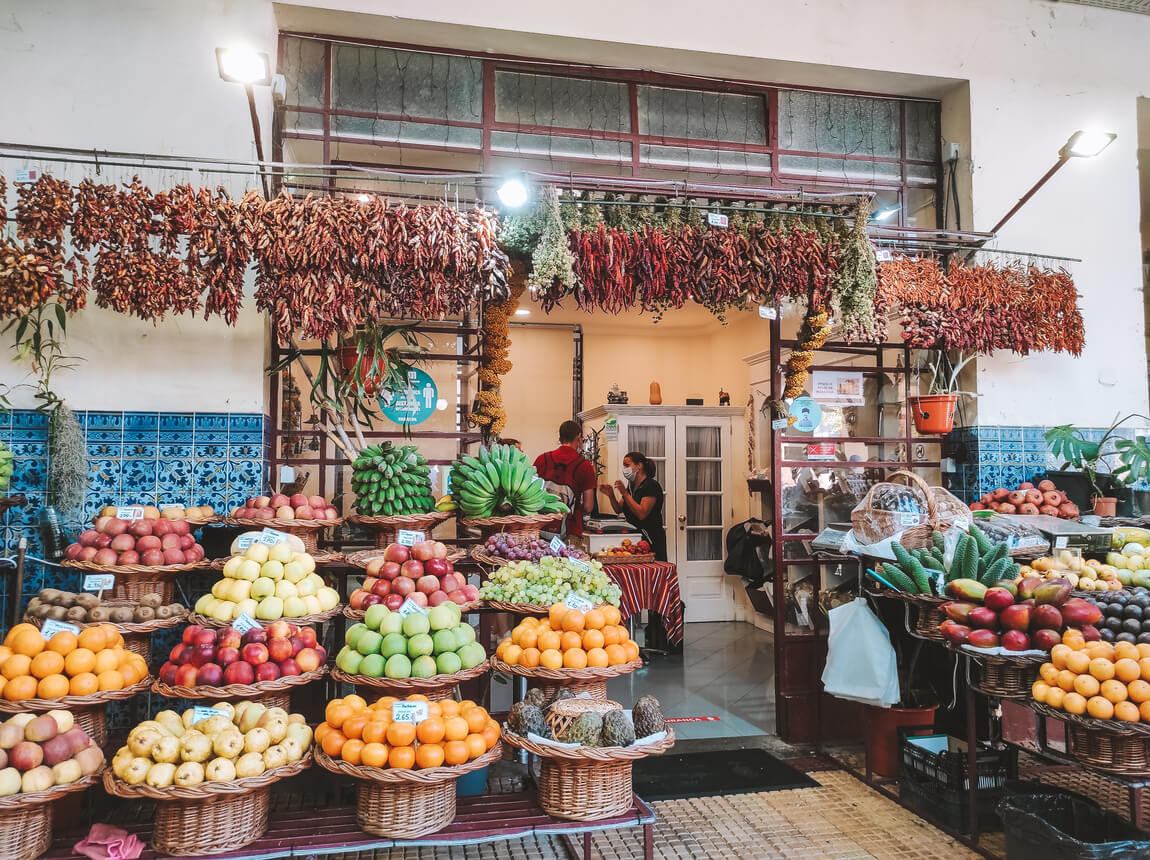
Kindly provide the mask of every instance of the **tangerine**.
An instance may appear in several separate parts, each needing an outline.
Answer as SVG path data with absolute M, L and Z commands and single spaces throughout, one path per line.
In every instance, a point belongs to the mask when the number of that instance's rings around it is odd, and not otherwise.
M 12 627 L 4 641 L 4 646 L 14 650 L 14 640 L 26 631 L 33 631 L 39 634 L 39 630 L 33 625 L 27 622 L 23 622 Z
M 330 702 L 325 709 L 325 716 L 326 722 L 334 728 L 339 729 L 345 720 L 352 715 L 353 709 L 341 699 L 335 699 Z
M 573 631 L 566 631 L 561 636 L 560 650 L 565 651 L 573 649 L 577 649 L 582 647 L 582 638 L 581 634 Z
M 53 699 L 60 698 L 69 694 L 70 686 L 68 678 L 62 674 L 50 674 L 40 680 L 37 686 L 36 697 L 44 699 Z
M 104 633 L 107 644 L 105 647 L 114 647 L 118 645 L 123 645 L 124 639 L 114 624 L 109 623 L 105 623 L 98 626 Z
M 114 650 L 104 649 L 95 653 L 95 665 L 93 671 L 98 675 L 110 671 L 116 670 L 119 666 L 120 662 L 118 653 Z
M 544 668 L 553 669 L 558 669 L 563 667 L 563 657 L 561 652 L 556 649 L 548 649 L 542 651 L 540 657 L 540 663 Z
M 1140 716 L 1142 721 L 1150 722 L 1150 701 L 1146 702 L 1143 702 L 1139 707 Z
M 1136 662 L 1141 656 L 1135 643 L 1127 642 L 1117 642 L 1113 644 L 1113 655 L 1116 662 L 1122 659 L 1131 659 Z
M 428 702 L 428 710 L 429 716 L 439 717 L 443 716 L 442 709 L 438 702 Z
M 1113 662 L 1114 658 L 1114 649 L 1111 644 L 1103 641 L 1095 641 L 1087 644 L 1083 650 L 1091 659 L 1100 658 L 1104 658 Z
M 607 625 L 619 625 L 622 619 L 620 610 L 612 605 L 608 604 L 599 608 L 604 614 Z
M 337 729 L 333 728 L 325 734 L 321 742 L 321 746 L 324 752 L 331 757 L 339 757 L 343 746 L 348 739 Z
M 519 665 L 526 667 L 533 668 L 539 666 L 540 660 L 540 651 L 534 647 L 524 648 L 519 658 Z
M 5 661 L 2 667 L 0 667 L 0 673 L 9 680 L 30 674 L 31 657 L 21 653 L 15 653 Z
M 630 662 L 638 659 L 639 655 L 639 648 L 636 642 L 629 640 L 621 646 L 624 651 L 626 659 L 625 662 Z
M 1062 642 L 1075 650 L 1079 650 L 1086 645 L 1082 632 L 1073 628 L 1068 628 L 1064 632 L 1062 638 Z
M 1051 686 L 1047 693 L 1045 702 L 1048 706 L 1056 708 L 1062 708 L 1065 692 L 1060 686 Z
M 1036 681 L 1032 686 L 1032 696 L 1034 700 L 1040 703 L 1045 703 L 1047 694 L 1050 689 L 1049 685 L 1042 681 Z
M 484 754 L 488 748 L 482 735 L 478 733 L 471 733 L 465 738 L 465 742 L 467 748 L 469 759 L 475 759 Z
M 518 643 L 524 650 L 536 648 L 538 642 L 539 634 L 533 629 L 523 631 Z
M 79 696 L 90 695 L 99 691 L 99 682 L 97 676 L 90 672 L 82 672 L 71 677 L 69 685 L 69 694 Z
M 1150 643 L 1139 643 L 1135 646 L 1137 650 L 1139 659 L 1147 657 L 1150 657 Z
M 322 722 L 317 725 L 314 731 L 314 739 L 317 745 L 321 744 L 324 736 L 328 733 L 333 730 L 331 726 L 325 722 Z
M 602 609 L 594 608 L 586 613 L 585 618 L 585 627 L 589 630 L 601 630 L 607 623 L 606 615 Z
M 386 734 L 389 723 L 376 719 L 372 719 L 364 726 L 361 737 L 369 747 L 371 744 L 382 744 L 386 738 Z
M 30 673 L 40 680 L 50 675 L 63 673 L 65 661 L 63 656 L 55 651 L 45 650 L 35 656 L 30 663 Z
M 1114 705 L 1114 717 L 1119 720 L 1131 722 L 1140 722 L 1140 714 L 1139 707 L 1133 703 L 1128 701 L 1123 701 Z
M 582 611 L 575 609 L 571 609 L 562 617 L 562 630 L 572 632 L 583 632 L 585 625 L 585 616 Z
M 480 733 L 485 743 L 486 750 L 492 749 L 498 742 L 500 735 L 500 731 L 498 725 L 489 720 Z
M 120 666 L 117 670 L 123 677 L 125 687 L 130 686 L 137 683 L 143 679 L 144 675 L 140 670 L 137 664 L 130 662 Z
M 444 757 L 445 764 L 450 765 L 457 765 L 465 763 L 468 759 L 468 749 L 466 743 L 461 739 L 457 740 L 452 740 L 443 745 Z
M 563 667 L 573 669 L 585 669 L 587 666 L 587 653 L 580 648 L 571 648 L 563 652 Z
M 542 653 L 551 650 L 561 650 L 561 636 L 558 632 L 552 631 L 546 631 L 538 636 L 537 646 Z
M 38 685 L 36 679 L 29 675 L 23 675 L 12 679 L 8 679 L 3 688 L 3 695 L 6 700 L 13 701 L 20 701 L 35 697 Z
M 59 631 L 50 638 L 47 644 L 47 649 L 65 656 L 78 647 L 78 639 L 77 635 L 69 631 Z
M 468 710 L 462 717 L 466 721 L 470 733 L 477 733 L 481 731 L 488 721 L 488 716 L 485 710 L 479 707 L 475 707 Z
M 1062 705 L 1063 709 L 1070 713 L 1080 715 L 1086 712 L 1087 700 L 1079 694 L 1072 692 L 1067 692 L 1063 699 Z
M 446 718 L 444 726 L 445 730 L 444 736 L 447 741 L 462 741 L 470 731 L 467 720 L 462 715 Z
M 74 650 L 65 656 L 65 671 L 69 676 L 74 677 L 80 674 L 93 672 L 96 662 L 96 656 L 90 649 L 80 647 Z
M 1062 643 L 1055 644 L 1050 652 L 1051 662 L 1056 669 L 1061 669 L 1066 668 L 1066 657 L 1074 651 L 1069 646 Z
M 14 637 L 10 637 L 11 641 L 9 643 L 14 655 L 21 655 L 30 658 L 35 656 L 45 649 L 46 643 L 43 637 L 38 630 L 32 628 L 22 630 Z
M 1150 681 L 1150 657 L 1143 657 L 1138 661 L 1142 680 Z
M 590 650 L 594 648 L 602 648 L 605 643 L 604 635 L 600 629 L 590 629 L 585 631 L 582 637 L 582 647 L 586 650 Z
M 460 711 L 460 704 L 452 699 L 450 699 L 440 701 L 441 711 L 441 715 L 445 718 L 459 715 Z
M 1150 683 L 1140 679 L 1128 683 L 1128 693 L 1130 701 L 1140 704 L 1150 700 Z
M 620 628 L 616 626 L 608 626 L 603 629 L 604 641 L 605 646 L 616 644 L 620 644 L 627 638 L 624 631 Z
M 343 745 L 341 749 L 340 756 L 343 760 L 351 764 L 357 765 L 361 763 L 361 757 L 362 751 L 365 745 L 363 741 L 357 738 L 349 738 Z
M 616 643 L 605 646 L 605 653 L 607 654 L 609 665 L 619 665 L 626 662 L 626 653 L 622 645 Z
M 503 657 L 501 659 L 506 663 L 510 665 L 517 665 L 523 649 L 517 644 L 512 644 L 505 649 Z
M 389 767 L 397 769 L 410 769 L 414 767 L 416 759 L 416 753 L 414 747 L 408 746 L 400 746 L 396 747 L 391 747 L 388 754 L 388 763 Z
M 358 711 L 367 708 L 367 701 L 362 697 L 356 694 L 345 696 L 343 699 L 344 704 L 350 706 L 354 711 Z M 415 696 L 411 696 L 412 699 L 419 698 Z
M 602 648 L 593 648 L 587 651 L 587 663 L 589 667 L 596 667 L 598 668 L 609 666 L 609 659 L 606 651 Z
M 433 744 L 437 744 L 442 741 L 445 735 L 445 722 L 442 718 L 436 717 L 431 717 L 419 723 L 416 730 L 418 739 L 421 743 Z
M 388 726 L 386 737 L 388 745 L 394 748 L 408 746 L 414 743 L 416 739 L 416 726 L 409 723 L 397 723 L 393 722 Z
M 0 648 L 0 664 L 2 664 L 6 659 L 12 655 L 12 649 L 5 645 L 1 645 Z
M 1115 703 L 1127 700 L 1128 696 L 1128 691 L 1126 685 L 1117 680 L 1112 679 L 1104 681 L 1101 685 L 1101 695 L 1111 702 Z
M 548 616 L 549 624 L 552 630 L 561 630 L 564 617 L 569 610 L 565 603 L 560 602 L 552 605 L 549 609 Z
M 1076 674 L 1082 674 L 1089 671 L 1091 663 L 1091 658 L 1084 652 L 1075 651 L 1065 657 L 1065 668 L 1070 671 Z M 1100 677 L 1099 680 L 1104 680 Z
M 365 744 L 360 754 L 361 764 L 373 767 L 383 767 L 387 765 L 389 750 L 387 746 L 379 742 L 370 742 Z
M 113 669 L 97 673 L 98 684 L 100 691 L 111 691 L 123 689 L 124 685 L 124 679 L 117 669 Z
M 1088 699 L 1093 696 L 1098 695 L 1100 688 L 1100 682 L 1091 675 L 1085 674 L 1076 676 L 1074 683 L 1074 691 L 1082 695 Z
M 1115 674 L 1115 667 L 1113 662 L 1106 658 L 1098 657 L 1090 660 L 1089 667 L 1090 673 L 1100 681 L 1108 680 L 1113 678 Z
M 1115 676 L 1118 680 L 1128 683 L 1140 679 L 1140 668 L 1136 659 L 1128 658 L 1121 658 L 1114 664 Z M 1129 643 L 1119 643 L 1122 644 L 1131 644 Z
M 1087 702 L 1086 709 L 1090 716 L 1100 719 L 1111 719 L 1114 715 L 1114 705 L 1107 699 L 1100 696 L 1093 696 Z
M 355 713 L 344 721 L 341 729 L 345 735 L 349 740 L 356 739 L 360 739 L 364 728 L 368 722 L 369 716 L 366 711 Z
M 1058 667 L 1057 669 L 1051 661 L 1043 664 L 1040 670 L 1040 678 L 1048 684 L 1055 684 L 1058 674 Z
M 443 765 L 445 756 L 443 746 L 437 743 L 422 743 L 416 749 L 416 765 L 420 768 L 433 768 Z
M 94 652 L 98 652 L 108 647 L 108 638 L 102 626 L 94 626 L 83 629 L 78 637 L 78 646 Z

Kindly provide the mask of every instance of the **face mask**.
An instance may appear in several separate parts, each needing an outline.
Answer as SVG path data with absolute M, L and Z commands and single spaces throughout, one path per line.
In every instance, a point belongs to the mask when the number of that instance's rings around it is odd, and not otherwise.
M 622 473 L 625 480 L 630 481 L 634 478 L 635 473 L 633 468 L 629 467 L 625 467 L 622 469 Z

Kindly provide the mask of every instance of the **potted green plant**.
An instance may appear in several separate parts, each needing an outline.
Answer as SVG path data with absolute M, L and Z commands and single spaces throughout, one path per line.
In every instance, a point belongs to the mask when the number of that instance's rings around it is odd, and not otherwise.
M 967 364 L 975 358 L 975 354 L 964 356 L 960 353 L 952 357 L 946 350 L 926 350 L 926 358 L 919 371 L 920 391 L 923 372 L 929 377 L 927 393 L 908 398 L 916 430 L 921 434 L 944 435 L 953 429 L 955 411 L 958 399 L 962 395 L 973 396 L 968 392 L 961 392 L 958 387 L 960 373 Z
M 1065 460 L 1059 471 L 1077 469 L 1084 475 L 1093 492 L 1092 503 L 1094 513 L 1100 516 L 1115 516 L 1119 493 L 1150 473 L 1150 449 L 1145 436 L 1136 435 L 1134 439 L 1127 439 L 1116 434 L 1119 427 L 1134 418 L 1150 421 L 1146 416 L 1134 413 L 1118 419 L 1107 428 L 1098 441 L 1089 440 L 1082 429 L 1069 424 L 1055 426 L 1046 431 L 1044 438 L 1053 454 Z

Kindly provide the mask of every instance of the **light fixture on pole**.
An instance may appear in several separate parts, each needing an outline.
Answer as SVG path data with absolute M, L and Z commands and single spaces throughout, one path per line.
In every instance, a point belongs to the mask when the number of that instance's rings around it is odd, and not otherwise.
M 525 181 L 519 177 L 511 177 L 504 181 L 497 190 L 497 195 L 504 206 L 511 209 L 517 209 L 526 203 L 528 196 L 528 191 Z
M 239 47 L 223 48 L 218 46 L 215 50 L 219 75 L 224 81 L 243 85 L 248 102 L 256 149 L 257 159 L 261 163 L 260 174 L 265 197 L 271 197 L 266 174 L 263 168 L 264 155 L 261 129 L 254 96 L 254 86 L 268 86 L 272 83 L 270 59 L 267 53 L 255 51 L 249 48 Z
M 1019 200 L 989 232 L 995 234 L 1031 199 L 1040 188 L 1072 158 L 1090 158 L 1101 154 L 1117 137 L 1116 133 L 1091 130 L 1077 130 L 1060 150 L 1058 160 Z
M 901 209 L 901 205 L 897 204 L 893 204 L 880 210 L 873 215 L 872 220 L 879 222 L 883 222 L 888 220 L 898 213 Z

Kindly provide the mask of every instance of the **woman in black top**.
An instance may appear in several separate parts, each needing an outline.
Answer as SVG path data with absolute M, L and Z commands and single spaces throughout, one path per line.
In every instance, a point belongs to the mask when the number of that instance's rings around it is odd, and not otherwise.
M 664 491 L 655 479 L 656 465 L 640 452 L 630 452 L 623 458 L 623 475 L 627 482 L 620 480 L 615 482 L 614 487 L 604 482 L 599 489 L 607 496 L 614 511 L 623 514 L 627 521 L 641 532 L 650 545 L 657 561 L 668 561 L 667 540 L 662 518 Z

